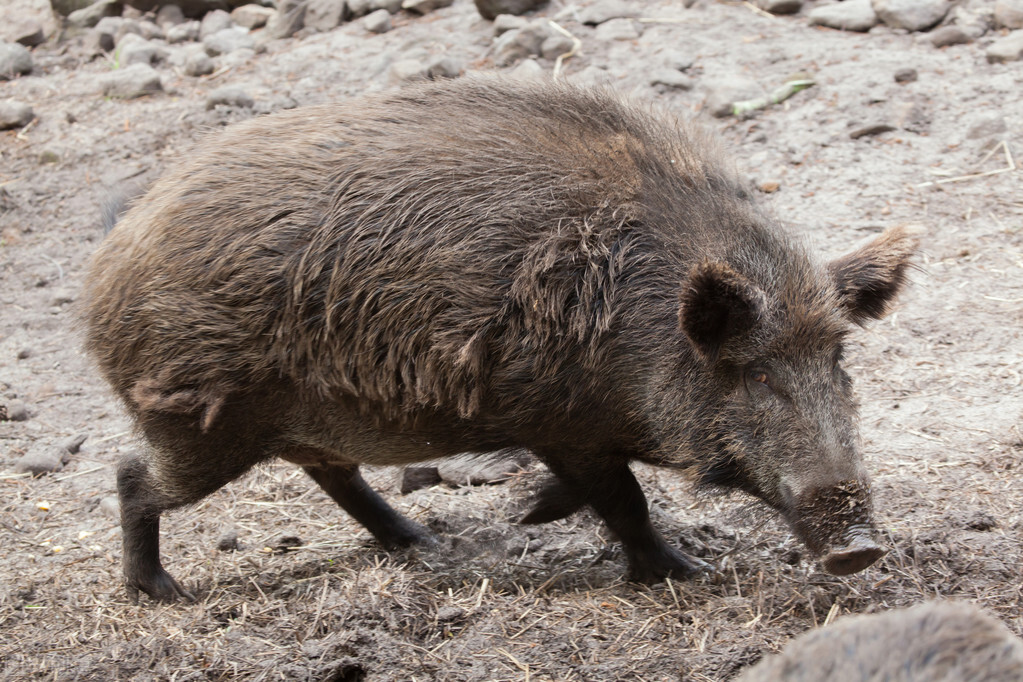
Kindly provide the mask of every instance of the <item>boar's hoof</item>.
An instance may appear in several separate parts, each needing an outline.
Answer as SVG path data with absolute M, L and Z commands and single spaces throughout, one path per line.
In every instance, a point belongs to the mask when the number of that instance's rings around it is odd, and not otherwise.
M 838 576 L 849 575 L 863 570 L 873 564 L 885 554 L 885 550 L 870 540 L 862 540 L 844 548 L 829 552 L 822 560 L 823 567 L 827 573 Z
M 157 572 L 144 576 L 140 575 L 126 576 L 126 587 L 129 599 L 133 604 L 137 604 L 140 590 L 148 595 L 155 601 L 172 602 L 183 597 L 186 601 L 195 602 L 196 598 L 192 593 L 184 589 L 171 575 L 161 568 Z
M 629 579 L 634 582 L 648 584 L 659 582 L 669 577 L 677 579 L 686 579 L 694 577 L 700 574 L 712 572 L 713 568 L 707 563 L 697 558 L 689 556 L 669 546 L 665 546 L 653 553 L 645 553 L 642 557 L 638 556 L 630 557 Z

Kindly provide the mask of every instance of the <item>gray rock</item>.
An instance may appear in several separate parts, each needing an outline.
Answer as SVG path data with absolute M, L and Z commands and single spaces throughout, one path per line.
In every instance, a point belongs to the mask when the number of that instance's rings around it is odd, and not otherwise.
M 952 12 L 951 23 L 958 27 L 974 41 L 992 29 L 995 23 L 993 8 L 986 4 L 979 5 L 965 6 L 961 5 L 954 8 Z
M 229 53 L 244 48 L 255 49 L 255 41 L 245 28 L 239 27 L 234 27 L 221 30 L 214 34 L 208 36 L 202 40 L 203 47 L 210 56 L 216 56 Z
M 911 31 L 925 31 L 937 25 L 947 14 L 951 5 L 948 0 L 872 0 L 874 10 L 880 20 L 887 25 L 894 28 L 901 28 Z
M 531 460 L 531 456 L 528 451 L 515 448 L 509 448 L 493 454 L 481 455 L 464 454 L 444 459 L 438 465 L 437 469 L 442 480 L 448 484 L 457 486 L 470 485 L 482 485 L 504 482 L 515 474 L 524 470 Z
M 115 70 L 107 74 L 100 76 L 98 80 L 100 93 L 105 96 L 117 98 L 134 98 L 152 94 L 163 90 L 158 73 L 151 66 L 144 64 L 134 64 L 125 68 Z
M 346 0 L 308 0 L 305 13 L 304 26 L 317 31 L 326 32 L 336 28 L 345 20 L 347 11 Z
M 770 13 L 780 15 L 794 14 L 799 12 L 802 8 L 803 0 L 757 0 L 757 6 L 761 9 Z
M 115 44 L 119 45 L 123 38 L 128 35 L 132 35 L 140 37 L 142 32 L 139 22 L 121 17 L 107 17 L 99 23 L 112 19 L 119 19 L 115 33 Z
M 452 5 L 455 0 L 403 0 L 401 7 L 406 10 L 421 14 L 425 14 L 433 11 L 437 9 L 444 8 Z
M 124 21 L 121 17 L 103 17 L 93 29 L 88 39 L 94 48 L 107 52 L 111 52 L 114 48 L 121 25 Z
M 557 33 L 545 39 L 541 44 L 540 53 L 544 58 L 554 60 L 560 56 L 570 52 L 574 46 L 574 42 L 570 37 Z
M 464 617 L 466 613 L 465 609 L 455 606 L 445 606 L 438 609 L 436 613 L 436 617 L 437 621 L 442 623 L 455 621 Z
M 95 0 L 50 0 L 50 5 L 55 13 L 61 16 L 66 17 L 73 12 L 87 7 L 92 4 Z
M 20 400 L 14 399 L 7 402 L 6 405 L 0 405 L 0 421 L 12 421 L 17 422 L 29 420 L 30 414 L 24 402 Z
M 73 11 L 67 17 L 67 22 L 70 27 L 77 28 L 90 28 L 95 26 L 103 17 L 120 16 L 123 6 L 121 0 L 100 0 L 87 7 Z
M 694 84 L 693 80 L 679 71 L 671 68 L 656 69 L 647 81 L 653 86 L 662 86 L 669 88 L 684 90 L 691 90 Z
M 986 51 L 986 58 L 989 63 L 1006 63 L 1014 61 L 1019 61 L 1023 56 L 1023 30 L 1016 30 L 991 44 Z
M 137 35 L 129 34 L 117 45 L 117 55 L 118 63 L 123 67 L 135 64 L 154 64 L 164 60 L 168 54 L 165 49 L 144 39 Z
M 579 19 L 582 23 L 590 25 L 598 25 L 615 18 L 635 18 L 640 14 L 634 5 L 623 0 L 598 0 L 592 4 L 582 9 L 579 13 Z
M 879 122 L 855 127 L 849 133 L 851 139 L 858 139 L 862 137 L 873 136 L 896 130 L 896 126 L 882 122 Z
M 985 138 L 1001 134 L 1007 132 L 1007 127 L 1005 119 L 997 114 L 993 114 L 982 118 L 971 125 L 966 134 L 967 139 L 976 139 Z
M 641 36 L 641 32 L 636 21 L 628 18 L 616 18 L 604 22 L 597 26 L 595 33 L 596 39 L 606 41 L 635 40 Z
M 199 41 L 201 22 L 193 20 L 168 28 L 166 32 L 166 41 L 170 44 Z
M 165 40 L 165 33 L 161 27 L 154 23 L 149 21 L 139 21 L 140 35 L 147 40 Z
M 994 22 L 997 27 L 1013 29 L 1018 29 L 1023 28 L 1023 0 L 996 0 L 994 7 Z
M 523 60 L 508 73 L 513 77 L 520 78 L 542 78 L 547 76 L 547 70 L 534 59 L 528 58 Z
M 863 32 L 867 31 L 878 23 L 878 18 L 873 8 L 871 0 L 847 0 L 844 2 L 816 7 L 808 13 L 808 22 L 810 26 L 818 25 L 842 30 Z
M 710 83 L 708 93 L 704 101 L 704 109 L 713 116 L 721 118 L 733 115 L 733 103 L 751 99 L 761 96 L 763 92 L 760 86 L 754 81 L 742 76 L 728 76 Z
M 426 67 L 420 60 L 411 58 L 397 60 L 391 63 L 388 73 L 388 80 L 391 84 L 421 80 L 426 78 Z
M 306 8 L 306 0 L 280 0 L 276 12 L 268 21 L 264 30 L 267 36 L 274 39 L 288 38 L 303 27 Z
M 571 76 L 571 80 L 580 85 L 588 87 L 598 87 L 608 85 L 614 82 L 614 76 L 606 70 L 593 65 L 586 67 L 581 71 Z
M 667 67 L 680 71 L 685 71 L 692 67 L 695 62 L 695 58 L 689 53 L 678 50 L 669 50 L 664 53 L 664 62 Z
M 364 16 L 381 9 L 386 9 L 391 15 L 401 10 L 402 0 L 348 0 L 348 13 L 353 18 Z
M 35 47 L 46 41 L 45 32 L 41 23 L 29 18 L 13 17 L 7 20 L 10 22 L 5 33 L 13 39 L 13 42 L 20 44 L 26 47 Z
M 391 14 L 385 9 L 379 9 L 365 16 L 363 20 L 363 24 L 367 31 L 374 33 L 381 34 L 390 31 L 392 26 L 391 19 Z
M 206 54 L 204 50 L 200 50 L 191 53 L 187 58 L 184 64 L 183 69 L 186 75 L 196 77 L 212 74 L 215 69 L 215 65 L 211 57 Z
M 972 39 L 963 29 L 956 25 L 948 25 L 937 28 L 928 34 L 928 39 L 934 47 L 938 48 L 961 44 L 966 44 L 972 42 Z
M 241 48 L 220 56 L 217 60 L 217 66 L 224 69 L 237 68 L 246 64 L 252 60 L 256 53 L 256 49 L 245 48 Z
M 461 61 L 448 56 L 442 56 L 435 59 L 428 64 L 426 70 L 426 75 L 429 79 L 450 78 L 458 78 L 464 71 L 464 67 Z
M 172 4 L 168 4 L 160 7 L 155 16 L 156 23 L 166 31 L 168 28 L 185 23 L 187 19 L 179 6 Z
M 915 69 L 907 67 L 908 68 L 902 68 L 897 70 L 894 75 L 894 81 L 897 83 L 902 83 L 915 82 L 918 78 L 918 73 Z
M 439 484 L 442 480 L 438 471 L 437 467 L 423 466 L 408 466 L 403 469 L 400 484 L 400 490 L 401 494 L 407 494 L 412 492 Z
M 530 24 L 524 28 L 505 32 L 494 41 L 494 61 L 497 66 L 509 66 L 523 59 L 539 55 L 544 41 L 548 38 L 548 33 L 537 29 L 534 25 Z
M 0 80 L 7 80 L 12 79 L 22 74 L 26 74 L 31 72 L 33 68 L 33 61 L 30 53 L 24 46 L 16 43 L 0 42 Z
M 531 22 L 524 17 L 509 15 L 498 15 L 494 20 L 493 25 L 494 35 L 499 36 L 509 31 L 524 28 Z
M 30 105 L 11 99 L 0 100 L 0 130 L 3 130 L 22 127 L 28 124 L 34 117 L 33 109 Z
M 69 453 L 63 449 L 51 446 L 37 445 L 31 448 L 14 463 L 14 471 L 18 473 L 28 473 L 33 476 L 37 476 L 58 471 L 62 469 L 70 457 Z
M 274 9 L 255 4 L 247 4 L 236 8 L 230 13 L 231 19 L 238 25 L 250 30 L 263 27 L 274 13 Z
M 120 507 L 118 498 L 115 496 L 107 496 L 101 499 L 96 509 L 102 514 L 113 520 L 120 520 Z
M 221 105 L 242 108 L 252 108 L 254 105 L 254 99 L 240 87 L 227 85 L 216 89 L 207 95 L 205 107 L 208 110 L 214 109 L 216 106 Z
M 203 18 L 200 24 L 200 31 L 199 37 L 202 41 L 207 37 L 226 29 L 233 27 L 234 23 L 229 13 L 223 10 L 218 9 L 207 13 Z
M 538 8 L 543 5 L 546 4 L 547 0 L 475 0 L 475 4 L 482 18 L 493 21 L 496 17 L 503 14 L 508 15 L 520 15 Z
M 217 549 L 222 552 L 233 551 L 237 551 L 240 547 L 238 530 L 230 530 L 223 533 L 217 541 Z

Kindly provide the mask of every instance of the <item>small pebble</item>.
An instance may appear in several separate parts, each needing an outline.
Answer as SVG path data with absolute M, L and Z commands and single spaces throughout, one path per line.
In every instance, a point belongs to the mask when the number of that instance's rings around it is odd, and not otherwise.
M 437 621 L 442 623 L 446 622 L 450 622 L 458 619 L 464 617 L 466 612 L 463 608 L 455 606 L 445 606 L 438 609 L 436 614 Z
M 903 68 L 896 71 L 894 75 L 894 79 L 896 83 L 904 83 L 913 82 L 918 79 L 918 72 L 912 68 Z
M 27 359 L 32 356 L 34 350 L 30 347 L 25 347 L 18 351 L 17 356 L 16 356 L 18 360 L 22 360 Z
M 781 185 L 779 181 L 773 180 L 768 180 L 760 183 L 759 188 L 761 192 L 768 193 L 773 193 L 779 190 Z
M 895 126 L 885 123 L 874 123 L 856 128 L 850 132 L 850 138 L 857 139 L 864 137 L 877 135 L 895 130 Z
M 120 518 L 120 507 L 118 498 L 115 496 L 106 496 L 100 501 L 98 507 L 99 512 L 112 519 L 117 520 Z
M 223 105 L 244 108 L 252 108 L 254 104 L 253 98 L 246 92 L 240 88 L 235 86 L 225 86 L 208 93 L 206 101 L 206 109 L 210 110 L 219 105 Z
M 367 15 L 363 20 L 363 24 L 367 31 L 378 34 L 386 33 L 391 30 L 392 26 L 390 13 L 385 9 L 379 9 Z
M 29 419 L 29 412 L 24 402 L 17 400 L 12 400 L 7 402 L 4 410 L 0 410 L 0 420 L 17 421 L 25 421 Z
M 235 530 L 229 530 L 222 535 L 218 540 L 217 545 L 217 549 L 222 552 L 233 551 L 237 551 L 240 547 L 238 536 L 238 532 Z

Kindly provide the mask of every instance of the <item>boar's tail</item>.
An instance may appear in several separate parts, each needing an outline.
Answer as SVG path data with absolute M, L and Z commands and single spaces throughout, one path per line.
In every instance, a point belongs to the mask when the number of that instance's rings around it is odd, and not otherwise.
M 190 414 L 201 413 L 200 422 L 200 431 L 207 432 L 215 421 L 227 396 L 226 392 L 218 389 L 188 389 L 170 390 L 162 381 L 145 379 L 137 382 L 130 392 L 130 397 L 141 412 L 165 412 L 175 414 Z

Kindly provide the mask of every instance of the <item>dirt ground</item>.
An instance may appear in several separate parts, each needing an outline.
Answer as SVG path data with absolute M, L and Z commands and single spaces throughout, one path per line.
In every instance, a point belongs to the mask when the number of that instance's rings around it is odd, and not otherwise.
M 258 469 L 196 506 L 166 515 L 161 546 L 168 570 L 200 596 L 196 604 L 130 604 L 120 580 L 120 530 L 111 506 L 116 458 L 134 447 L 128 420 L 81 351 L 72 313 L 88 256 L 102 237 L 100 204 L 117 187 L 150 181 L 213 128 L 257 114 L 251 109 L 205 108 L 206 93 L 225 84 L 244 86 L 262 109 L 334 101 L 388 86 L 388 64 L 402 55 L 455 57 L 469 69 L 491 70 L 492 25 L 479 18 L 470 0 L 422 17 L 396 15 L 394 31 L 372 36 L 356 21 L 329 32 L 269 43 L 265 51 L 212 76 L 192 78 L 164 66 L 164 93 L 133 100 L 104 99 L 94 87 L 110 60 L 90 59 L 76 39 L 34 48 L 34 74 L 0 84 L 0 97 L 30 102 L 38 119 L 26 129 L 0 132 L 0 402 L 24 401 L 30 419 L 0 423 L 0 678 L 14 680 L 725 680 L 807 629 L 849 613 L 879 611 L 941 597 L 976 601 L 1022 634 L 1023 487 L 1017 470 L 1023 453 L 1023 173 L 1009 170 L 1023 153 L 1023 62 L 988 64 L 983 47 L 998 35 L 938 50 L 917 35 L 881 27 L 861 35 L 808 26 L 804 15 L 773 18 L 739 2 L 643 3 L 640 39 L 602 42 L 594 30 L 562 16 L 560 23 L 582 41 L 582 52 L 564 63 L 569 78 L 592 66 L 606 68 L 616 88 L 669 110 L 699 117 L 725 138 L 743 169 L 759 187 L 772 211 L 831 257 L 889 225 L 912 221 L 927 226 L 919 269 L 895 314 L 855 335 L 848 366 L 862 403 L 863 447 L 890 553 L 864 573 L 842 578 L 825 575 L 778 520 L 749 498 L 697 493 L 674 473 L 637 466 L 657 523 L 671 541 L 715 565 L 713 576 L 648 586 L 625 582 L 623 553 L 589 512 L 539 528 L 515 525 L 526 492 L 542 475 L 537 467 L 500 486 L 434 487 L 400 495 L 396 470 L 372 470 L 368 477 L 399 509 L 445 536 L 442 549 L 386 554 L 293 465 L 277 464 Z M 746 119 L 713 119 L 703 112 L 706 95 L 735 75 L 751 79 L 768 92 L 797 71 L 811 74 L 817 85 Z M 80 434 L 88 439 L 61 471 L 35 478 L 13 472 L 18 458 Z M 667 89 L 647 83 L 670 49 L 692 55 L 693 90 Z M 895 130 L 853 139 L 849 132 L 879 122 Z M 896 83 L 895 71 L 916 68 L 916 81 Z M 538 15 L 554 17 L 567 6 L 553 3 Z M 237 550 L 217 549 L 234 532 Z

